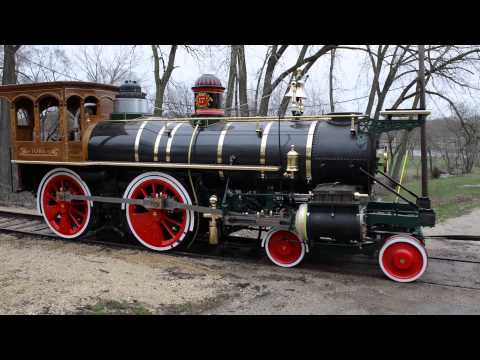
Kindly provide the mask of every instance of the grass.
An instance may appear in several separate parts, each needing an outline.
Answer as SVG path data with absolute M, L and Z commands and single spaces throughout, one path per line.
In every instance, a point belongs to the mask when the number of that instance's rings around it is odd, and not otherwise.
M 461 176 L 452 176 L 436 179 L 430 179 L 428 184 L 429 196 L 432 202 L 432 206 L 437 215 L 437 222 L 442 222 L 450 218 L 463 215 L 480 206 L 480 168 L 475 168 L 473 173 Z M 420 179 L 417 174 L 417 162 L 420 161 L 416 159 L 409 165 L 408 170 L 409 175 L 404 183 L 407 188 L 419 195 L 421 191 Z M 386 201 L 393 201 L 396 197 L 390 193 L 386 194 L 382 192 L 382 198 Z M 400 192 L 405 196 L 405 191 Z M 410 198 L 410 196 L 405 197 Z
M 122 314 L 131 315 L 149 315 L 153 313 L 138 303 L 121 302 L 113 300 L 101 300 L 93 305 L 89 305 L 82 309 L 78 314 L 87 315 L 124 315 Z

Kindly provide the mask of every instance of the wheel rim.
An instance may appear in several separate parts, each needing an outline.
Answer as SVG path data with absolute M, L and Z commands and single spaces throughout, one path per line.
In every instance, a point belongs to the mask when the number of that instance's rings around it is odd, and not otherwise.
M 426 268 L 426 252 L 420 244 L 413 239 L 393 239 L 393 241 L 387 242 L 382 250 L 380 261 L 384 272 L 391 279 L 402 282 L 414 281 L 422 275 Z
M 61 173 L 52 176 L 46 182 L 42 190 L 42 212 L 45 220 L 51 229 L 60 236 L 67 238 L 72 238 L 78 236 L 83 233 L 89 223 L 90 215 L 90 204 L 85 200 L 73 200 L 69 201 L 57 200 L 56 195 L 58 191 L 69 193 L 75 195 L 88 195 L 86 190 L 78 180 L 69 174 Z
M 188 216 L 186 209 L 165 210 L 157 209 L 148 209 L 142 206 L 129 204 L 127 207 L 128 222 L 133 233 L 140 242 L 151 249 L 158 250 L 166 250 L 176 246 L 184 239 L 187 230 Z M 172 197 L 176 202 L 185 203 L 185 199 L 174 185 L 165 180 L 158 178 L 149 178 L 134 186 L 129 197 L 129 198 L 134 199 L 157 198 L 161 196 L 165 196 Z
M 272 233 L 268 238 L 266 246 L 268 256 L 277 265 L 284 267 L 289 267 L 297 265 L 303 258 L 305 250 L 303 243 L 300 240 L 297 235 L 289 231 L 278 230 Z

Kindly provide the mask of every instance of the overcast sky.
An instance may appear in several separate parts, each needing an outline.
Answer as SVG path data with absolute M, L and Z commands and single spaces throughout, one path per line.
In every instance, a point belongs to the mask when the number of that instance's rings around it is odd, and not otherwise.
M 358 51 L 342 50 L 337 52 L 337 57 L 335 71 L 335 101 L 341 102 L 367 95 L 371 81 L 369 71 L 369 64 L 365 65 L 365 56 Z M 171 79 L 175 82 L 187 84 L 191 86 L 202 73 L 212 73 L 219 77 L 225 86 L 228 78 L 229 47 L 225 46 L 213 46 L 203 49 L 207 55 L 199 60 L 186 53 L 181 47 L 177 53 L 176 66 Z M 306 85 L 307 94 L 314 92 L 316 99 L 306 99 L 306 105 L 310 104 L 315 100 L 315 104 L 324 103 L 328 112 L 328 72 L 330 59 L 328 55 L 323 57 L 311 68 Z M 141 46 L 135 47 L 136 64 L 131 68 L 140 80 L 145 91 L 152 97 L 155 92 L 153 73 L 153 61 L 150 46 Z M 256 74 L 262 63 L 267 47 L 259 45 L 247 45 L 246 50 L 246 58 L 248 77 L 249 91 L 254 91 L 256 84 Z M 448 105 L 444 101 L 427 97 L 427 106 L 432 112 L 433 117 L 451 114 Z M 336 104 L 336 111 L 353 111 L 364 112 L 366 105 L 367 98 Z M 301 47 L 300 45 L 291 45 L 281 59 L 279 71 L 294 63 Z M 477 93 L 470 94 L 457 90 L 451 91 L 447 94 L 456 101 L 463 101 L 477 108 Z M 68 55 L 73 59 L 81 46 L 66 45 L 61 47 L 66 49 Z M 118 49 L 118 45 L 104 45 L 105 53 L 112 55 Z M 81 76 L 81 72 L 77 67 L 71 71 Z M 398 90 L 391 95 L 392 98 L 402 90 Z M 385 108 L 393 104 L 387 100 Z M 474 77 L 479 82 L 479 77 L 476 73 Z M 166 51 L 170 46 L 165 46 Z

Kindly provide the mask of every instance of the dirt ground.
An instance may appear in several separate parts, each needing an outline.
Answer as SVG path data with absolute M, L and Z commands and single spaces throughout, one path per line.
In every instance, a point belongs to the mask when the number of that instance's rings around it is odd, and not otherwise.
M 453 263 L 440 260 L 430 261 L 428 269 L 421 281 L 410 284 L 394 283 L 383 276 L 373 260 L 362 258 L 329 258 L 319 261 L 310 257 L 297 269 L 284 269 L 273 266 L 264 258 L 247 262 L 238 261 L 181 257 L 137 250 L 123 250 L 79 243 L 0 234 L 0 314 L 7 314 L 480 314 L 480 265 L 467 261 L 480 261 L 480 244 L 474 242 L 455 244 L 435 240 L 427 243 L 430 256 L 451 257 L 465 261 Z
M 480 208 L 474 210 L 468 214 L 455 218 L 450 219 L 442 223 L 438 224 L 433 228 L 429 229 L 425 229 L 424 232 L 427 235 L 442 235 L 446 234 L 453 235 L 480 235 Z

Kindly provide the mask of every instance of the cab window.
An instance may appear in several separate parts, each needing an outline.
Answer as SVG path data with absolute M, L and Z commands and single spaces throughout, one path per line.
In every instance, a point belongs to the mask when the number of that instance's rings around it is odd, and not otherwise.
M 34 125 L 34 104 L 30 99 L 26 98 L 20 98 L 15 101 L 16 127 L 16 140 L 21 141 L 33 141 Z
M 53 97 L 47 97 L 40 100 L 39 104 L 40 120 L 40 140 L 43 142 L 54 142 L 62 140 L 62 131 L 60 127 L 60 112 L 59 103 L 57 99 Z
M 68 139 L 70 141 L 81 141 L 81 129 L 82 125 L 81 118 L 81 101 L 80 97 L 72 96 L 67 101 L 67 114 L 66 118 Z

